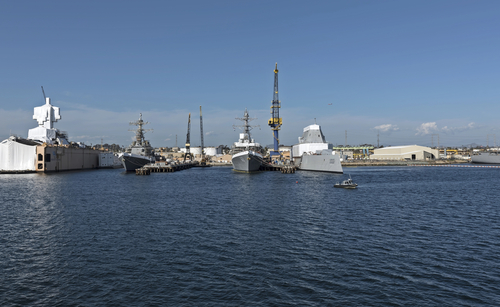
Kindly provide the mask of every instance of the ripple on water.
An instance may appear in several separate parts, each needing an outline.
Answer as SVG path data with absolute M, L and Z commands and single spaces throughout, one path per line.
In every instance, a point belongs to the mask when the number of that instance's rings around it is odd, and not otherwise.
M 2 186 L 0 208 L 0 268 L 4 277 L 0 283 L 0 305 L 229 305 L 309 305 L 429 306 L 444 305 L 462 306 L 497 305 L 500 300 L 500 228 L 498 224 L 500 212 L 495 188 L 499 182 L 497 170 L 398 167 L 345 169 L 359 185 L 359 189 L 352 191 L 331 188 L 341 175 L 302 172 L 286 175 L 270 172 L 248 175 L 234 172 L 229 168 L 194 169 L 168 174 L 154 174 L 142 177 L 125 174 L 120 170 L 0 176 Z

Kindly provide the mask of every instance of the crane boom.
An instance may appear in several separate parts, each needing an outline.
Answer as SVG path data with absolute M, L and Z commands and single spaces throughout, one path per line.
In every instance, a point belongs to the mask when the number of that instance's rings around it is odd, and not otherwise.
M 190 152 L 190 128 L 191 124 L 190 119 L 191 114 L 189 112 L 188 123 L 188 127 L 187 131 L 186 144 L 185 143 L 186 148 L 186 152 L 184 156 L 183 162 L 185 162 L 188 155 L 191 161 L 193 161 L 192 156 Z
M 273 98 L 272 102 L 271 111 L 272 116 L 270 120 L 269 118 L 268 124 L 271 128 L 273 132 L 274 142 L 274 150 L 270 152 L 270 156 L 280 156 L 279 149 L 279 143 L 278 132 L 282 124 L 282 118 L 279 117 L 279 110 L 281 106 L 281 102 L 279 101 L 278 94 L 278 75 L 277 62 L 276 64 L 274 74 L 274 85 Z
M 44 103 L 46 100 L 46 96 L 44 92 L 43 86 L 41 86 L 42 91 L 44 98 Z
M 204 142 L 203 127 L 202 112 L 202 108 L 200 105 L 200 126 L 201 144 L 201 155 L 203 161 L 204 153 Z

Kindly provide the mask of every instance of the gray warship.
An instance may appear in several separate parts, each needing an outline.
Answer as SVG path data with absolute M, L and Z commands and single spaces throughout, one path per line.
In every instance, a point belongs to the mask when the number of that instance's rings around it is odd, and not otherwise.
M 500 164 L 500 151 L 490 151 L 488 152 L 481 152 L 477 154 L 472 155 L 471 158 L 471 163 L 484 164 Z
M 299 143 L 292 147 L 292 156 L 295 164 L 299 170 L 314 171 L 338 173 L 343 173 L 342 167 L 339 154 L 332 150 L 333 144 L 327 143 L 319 125 L 315 124 L 314 125 L 310 125 L 304 128 L 302 137 L 299 137 Z
M 126 171 L 134 171 L 138 168 L 140 168 L 147 164 L 156 162 L 153 153 L 153 149 L 148 140 L 144 140 L 144 133 L 152 129 L 143 129 L 143 125 L 149 124 L 148 122 L 144 122 L 142 118 L 142 113 L 140 113 L 140 117 L 138 121 L 130 122 L 130 125 L 136 125 L 137 129 L 135 130 L 136 134 L 136 140 L 126 149 L 125 153 L 122 153 L 118 156 L 121 160 Z
M 236 119 L 244 121 L 244 125 L 242 126 L 245 132 L 240 133 L 238 142 L 234 142 L 232 149 L 232 159 L 233 169 L 237 171 L 246 172 L 252 172 L 259 171 L 261 165 L 263 160 L 264 149 L 262 147 L 259 143 L 257 143 L 251 138 L 250 131 L 253 127 L 249 125 L 249 121 L 253 120 L 255 118 L 250 118 L 247 109 L 245 109 L 244 118 L 236 118 Z

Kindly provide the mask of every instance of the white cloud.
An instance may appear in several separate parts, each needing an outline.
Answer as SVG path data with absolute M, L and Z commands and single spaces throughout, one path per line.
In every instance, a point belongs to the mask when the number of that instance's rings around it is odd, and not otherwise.
M 396 126 L 398 125 L 388 124 L 383 124 L 385 125 L 380 125 L 373 128 L 373 129 L 381 132 L 385 132 L 398 131 L 399 129 L 400 128 Z
M 444 126 L 442 129 L 442 131 L 447 132 L 449 132 L 453 134 L 455 132 L 460 132 L 473 129 L 477 127 L 476 126 L 474 122 L 472 122 L 464 126 L 458 127 L 452 127 Z
M 418 132 L 414 135 L 425 135 L 432 134 L 433 132 L 438 130 L 438 128 L 435 122 L 430 122 L 426 123 L 421 124 L 421 126 L 416 129 L 417 131 Z

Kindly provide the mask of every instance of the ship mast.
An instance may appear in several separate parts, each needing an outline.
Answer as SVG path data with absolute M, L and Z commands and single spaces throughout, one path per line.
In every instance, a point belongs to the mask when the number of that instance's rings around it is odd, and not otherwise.
M 140 113 L 140 117 L 138 121 L 131 122 L 128 124 L 133 125 L 134 125 L 138 127 L 136 130 L 130 130 L 129 128 L 129 131 L 135 131 L 136 135 L 136 144 L 140 145 L 145 146 L 144 141 L 144 133 L 149 131 L 153 131 L 153 129 L 143 129 L 143 126 L 147 124 L 149 124 L 149 122 L 144 122 L 142 118 L 142 113 Z
M 282 124 L 282 118 L 279 117 L 279 110 L 281 106 L 278 96 L 278 75 L 277 62 L 276 64 L 274 74 L 274 89 L 271 110 L 272 117 L 269 119 L 268 124 L 271 128 L 273 132 L 274 142 L 274 150 L 269 152 L 271 156 L 280 156 L 279 149 L 279 141 L 278 132 Z
M 258 118 L 250 118 L 248 112 L 246 108 L 244 114 L 243 118 L 236 118 L 234 119 L 240 120 L 244 122 L 244 125 L 240 126 L 233 125 L 233 129 L 237 128 L 238 127 L 243 128 L 243 130 L 246 138 L 247 137 L 248 137 L 248 141 L 251 142 L 251 139 L 250 130 L 256 127 L 260 127 L 260 125 L 252 126 L 248 123 L 251 121 L 256 119 Z

